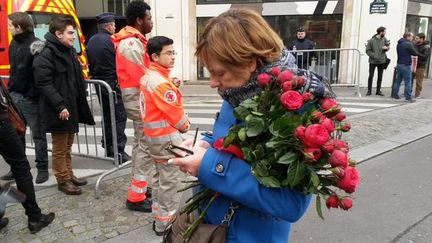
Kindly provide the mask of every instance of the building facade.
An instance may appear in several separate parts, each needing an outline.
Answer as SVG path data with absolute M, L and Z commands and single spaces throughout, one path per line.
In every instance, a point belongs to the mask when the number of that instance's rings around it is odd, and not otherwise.
M 175 47 L 178 52 L 176 66 L 173 71 L 174 75 L 188 81 L 205 80 L 209 75 L 205 68 L 194 58 L 194 50 L 200 34 L 209 19 L 231 8 L 252 8 L 259 12 L 269 23 L 281 37 L 286 45 L 295 38 L 297 28 L 302 27 L 307 31 L 307 37 L 316 42 L 317 49 L 338 48 L 357 48 L 362 53 L 360 67 L 360 77 L 358 81 L 362 87 L 367 85 L 368 59 L 365 53 L 365 43 L 375 32 L 378 27 L 383 26 L 387 27 L 387 37 L 391 42 L 391 48 L 388 55 L 392 62 L 389 66 L 394 68 L 397 58 L 396 51 L 396 44 L 406 30 L 415 33 L 424 32 L 428 40 L 432 40 L 432 0 L 332 0 L 305 0 L 301 1 L 291 0 L 145 0 L 151 5 L 154 24 L 154 29 L 150 36 L 159 35 L 165 35 L 175 40 Z M 130 0 L 75 0 L 77 11 L 83 27 L 83 31 L 87 39 L 96 31 L 94 16 L 103 11 L 115 12 L 118 16 L 116 23 L 120 28 L 124 23 L 124 11 Z M 393 72 L 390 68 L 384 73 L 383 86 L 391 86 Z

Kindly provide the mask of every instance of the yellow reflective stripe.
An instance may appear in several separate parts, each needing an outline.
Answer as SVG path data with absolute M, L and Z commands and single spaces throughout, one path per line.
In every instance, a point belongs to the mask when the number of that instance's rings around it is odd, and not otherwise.
M 180 120 L 174 127 L 178 129 L 182 128 L 185 123 L 187 122 L 188 118 L 185 113 L 182 118 Z
M 151 122 L 144 122 L 144 127 L 148 129 L 152 129 L 165 128 L 170 126 L 170 124 L 165 120 L 159 120 L 161 121 Z

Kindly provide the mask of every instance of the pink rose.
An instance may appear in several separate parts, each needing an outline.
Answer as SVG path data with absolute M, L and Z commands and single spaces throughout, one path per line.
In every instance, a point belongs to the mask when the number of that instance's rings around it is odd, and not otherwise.
M 326 98 L 320 101 L 322 109 L 326 111 L 336 107 L 338 106 L 337 102 L 334 99 L 330 98 Z
M 284 71 L 283 71 L 279 74 L 278 79 L 280 84 L 281 84 L 287 81 L 291 81 L 293 78 L 293 73 L 290 71 L 286 70 Z
M 292 90 L 293 88 L 291 81 L 286 81 L 288 82 L 284 82 L 282 86 L 282 89 L 285 93 L 285 91 Z
M 321 124 L 326 128 L 329 133 L 332 133 L 335 129 L 335 128 L 334 124 L 332 120 L 326 117 L 322 117 L 320 120 L 320 124 Z
M 323 118 L 323 114 L 319 111 L 316 111 L 312 112 L 312 119 L 313 121 L 317 121 L 321 119 L 322 116 Z
M 294 136 L 299 139 L 302 140 L 304 137 L 306 128 L 304 126 L 300 126 L 298 127 L 297 127 L 294 133 Z
M 306 82 L 306 78 L 303 76 L 298 76 L 296 77 L 295 77 L 293 81 L 293 86 L 294 84 L 295 88 L 303 87 L 304 86 Z
M 312 93 L 310 92 L 306 92 L 302 94 L 302 95 L 304 102 L 307 102 L 313 100 L 313 98 L 314 98 Z
M 340 122 L 344 120 L 345 118 L 346 120 L 346 116 L 345 113 L 341 111 L 341 112 L 338 113 L 335 117 L 336 121 L 339 121 Z
M 349 151 L 349 147 L 347 143 L 343 141 L 338 139 L 334 139 L 335 147 L 337 149 L 341 150 L 343 152 L 348 153 Z
M 345 168 L 348 166 L 348 160 L 349 162 L 348 154 L 343 152 L 339 150 L 334 150 L 331 155 L 329 161 L 332 167 L 337 167 L 339 166 Z
M 322 154 L 321 150 L 318 148 L 306 148 L 304 152 L 305 156 L 311 160 L 313 161 L 317 161 L 321 158 Z
M 344 210 L 350 210 L 348 209 L 352 208 L 353 204 L 352 200 L 349 198 L 343 198 L 340 202 L 340 207 Z
M 291 110 L 296 110 L 300 109 L 303 105 L 303 101 L 302 97 L 299 93 L 295 91 L 290 90 L 285 92 L 281 95 L 280 100 L 282 104 L 282 106 L 288 110 L 293 111 Z
M 274 67 L 271 69 L 271 73 L 274 77 L 278 77 L 280 73 L 281 72 L 279 67 Z
M 267 85 L 271 82 L 271 76 L 266 73 L 263 73 L 259 74 L 257 78 L 258 82 L 261 87 L 265 87 Z
M 304 137 L 302 141 L 307 147 L 314 148 L 319 148 L 326 143 L 329 139 L 329 134 L 326 128 L 320 124 L 313 124 L 306 127 Z
M 341 130 L 344 132 L 348 132 L 351 128 L 351 127 L 350 123 L 345 123 L 341 126 Z
M 333 194 L 328 197 L 326 201 L 326 205 L 328 209 L 333 208 L 338 208 L 339 206 L 339 200 L 337 196 L 338 195 Z
M 331 168 L 330 170 L 335 176 L 338 180 L 342 179 L 345 175 L 345 171 L 344 168 L 340 167 L 333 167 L 335 168 Z
M 353 193 L 360 182 L 360 176 L 358 172 L 355 167 L 352 167 L 350 166 L 345 169 L 345 177 L 337 181 L 337 187 L 343 190 L 347 193 Z
M 334 144 L 333 140 L 329 140 L 329 141 L 325 143 L 322 147 L 322 149 L 326 152 L 330 154 L 334 151 L 335 147 L 335 142 Z

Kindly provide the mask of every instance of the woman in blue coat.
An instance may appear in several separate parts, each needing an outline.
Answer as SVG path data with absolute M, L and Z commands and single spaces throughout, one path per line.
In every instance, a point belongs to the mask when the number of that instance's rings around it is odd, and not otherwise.
M 261 89 L 256 78 L 264 69 L 275 66 L 283 66 L 296 69 L 294 57 L 284 49 L 282 41 L 261 16 L 252 10 L 238 9 L 232 9 L 210 20 L 200 38 L 196 53 L 199 60 L 203 62 L 211 74 L 210 87 L 217 89 L 224 101 L 219 115 L 215 123 L 212 135 L 208 136 L 197 142 L 193 148 L 194 155 L 174 159 L 173 163 L 178 166 L 181 170 L 197 177 L 201 184 L 221 194 L 211 206 L 205 218 L 205 223 L 220 224 L 233 201 L 239 204 L 228 229 L 227 242 L 261 242 L 287 243 L 291 224 L 300 219 L 307 209 L 312 196 L 300 194 L 290 189 L 276 188 L 268 188 L 261 185 L 251 172 L 251 165 L 231 154 L 212 148 L 213 144 L 218 138 L 227 136 L 230 127 L 238 122 L 234 116 L 233 109 L 245 100 L 261 93 Z M 316 96 L 325 95 L 326 90 L 324 85 L 317 76 L 302 70 L 308 78 L 306 86 Z M 191 147 L 191 141 L 187 141 L 182 145 Z

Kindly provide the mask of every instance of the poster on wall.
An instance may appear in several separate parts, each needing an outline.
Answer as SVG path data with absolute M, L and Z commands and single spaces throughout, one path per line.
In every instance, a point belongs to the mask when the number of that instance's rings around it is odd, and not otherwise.
M 387 12 L 387 5 L 388 3 L 384 0 L 374 0 L 370 5 L 370 14 L 386 14 Z

